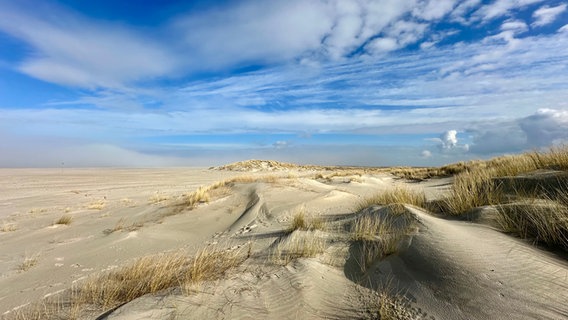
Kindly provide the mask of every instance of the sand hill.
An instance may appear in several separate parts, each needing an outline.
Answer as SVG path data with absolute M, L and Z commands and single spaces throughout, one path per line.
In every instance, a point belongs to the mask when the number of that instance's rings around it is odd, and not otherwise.
M 230 166 L 237 171 L 190 169 L 152 170 L 0 170 L 3 185 L 0 194 L 0 311 L 6 319 L 57 319 L 61 318 L 100 319 L 568 319 L 568 263 L 561 245 L 552 245 L 539 235 L 525 234 L 530 240 L 520 239 L 518 233 L 506 234 L 499 224 L 499 215 L 507 211 L 498 206 L 487 206 L 456 219 L 440 215 L 438 202 L 453 194 L 454 178 L 439 178 L 418 182 L 399 179 L 387 173 L 310 171 L 299 170 L 293 165 L 267 161 L 251 161 Z M 563 232 L 563 219 L 558 218 L 559 234 Z

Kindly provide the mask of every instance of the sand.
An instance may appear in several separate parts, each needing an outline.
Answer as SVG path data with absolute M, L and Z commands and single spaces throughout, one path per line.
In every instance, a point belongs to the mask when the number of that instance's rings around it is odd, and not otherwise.
M 376 206 L 357 213 L 357 207 L 363 198 L 399 185 L 424 190 L 429 199 L 441 198 L 452 179 L 434 179 L 420 183 L 398 180 L 387 174 L 371 174 L 316 179 L 316 172 L 288 169 L 274 173 L 281 178 L 235 183 L 220 192 L 207 203 L 201 203 L 192 209 L 178 210 L 183 194 L 214 182 L 240 175 L 263 177 L 266 173 L 234 172 L 204 169 L 181 169 L 0 169 L 0 226 L 13 226 L 0 233 L 0 313 L 8 319 L 25 305 L 47 296 L 56 296 L 88 276 L 126 265 L 141 256 L 180 249 L 193 253 L 207 246 L 228 250 L 248 250 L 247 259 L 217 280 L 202 282 L 189 292 L 175 288 L 140 297 L 114 309 L 86 315 L 85 319 L 337 319 L 372 318 L 371 312 L 378 309 L 380 295 L 398 296 L 393 308 L 400 308 L 399 319 L 568 319 L 568 265 L 565 258 L 503 233 L 486 224 L 438 218 L 419 208 L 407 206 L 394 215 L 395 208 Z M 376 217 L 397 216 L 396 226 L 403 231 L 394 254 L 384 257 L 371 255 L 369 259 L 362 259 L 364 249 L 372 242 L 353 239 L 347 230 L 363 216 Z M 325 228 L 289 231 L 290 222 L 299 211 L 325 222 Z M 318 252 L 302 257 L 288 259 L 296 244 L 313 240 Z M 66 214 L 73 218 L 69 225 L 59 225 L 53 223 Z M 25 260 L 35 262 L 28 268 L 22 268 Z

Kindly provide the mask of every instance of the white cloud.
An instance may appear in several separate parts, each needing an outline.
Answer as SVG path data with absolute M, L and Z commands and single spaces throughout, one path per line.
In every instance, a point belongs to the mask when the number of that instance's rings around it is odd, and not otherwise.
M 536 20 L 530 26 L 537 27 L 544 26 L 549 24 L 555 21 L 558 16 L 568 9 L 566 4 L 562 4 L 557 6 L 553 7 L 546 5 L 541 7 L 533 13 L 533 18 Z
M 459 1 L 455 0 L 430 0 L 428 1 L 420 1 L 417 7 L 412 11 L 413 15 L 419 18 L 426 20 L 434 20 L 439 19 L 443 17 L 450 12 Z
M 425 27 L 411 25 L 416 23 L 407 20 L 405 27 L 396 20 L 415 7 L 416 0 L 390 1 L 386 0 L 374 1 L 370 0 L 348 1 L 333 0 L 329 1 L 318 0 L 310 1 L 294 0 L 290 1 L 277 0 L 268 2 L 244 1 L 229 5 L 223 8 L 183 16 L 172 23 L 172 28 L 176 34 L 181 34 L 185 48 L 192 53 L 196 65 L 210 68 L 227 66 L 247 61 L 277 62 L 290 59 L 311 57 L 335 60 L 343 58 L 370 40 L 378 36 L 389 39 L 395 39 L 397 44 L 376 44 L 381 52 L 399 48 L 415 41 L 411 39 L 419 35 Z M 424 13 L 431 17 L 435 17 L 445 10 L 446 4 L 441 9 L 435 0 L 424 4 L 429 11 Z M 389 32 L 384 31 L 390 26 Z M 443 3 L 453 3 L 447 0 Z M 395 23 L 400 25 L 392 27 Z
M 534 114 L 519 121 L 519 126 L 525 133 L 527 137 L 527 145 L 533 147 L 541 147 L 556 144 L 560 144 L 568 142 L 568 110 L 545 109 L 540 109 Z
M 457 131 L 455 130 L 448 130 L 441 135 L 440 139 L 441 143 L 441 147 L 444 149 L 451 149 L 456 147 L 458 143 L 457 135 Z
M 476 20 L 482 20 L 483 22 L 487 22 L 496 18 L 510 14 L 510 12 L 517 9 L 521 9 L 529 5 L 539 3 L 545 0 L 497 0 L 492 3 L 483 6 L 473 13 L 472 17 Z
M 241 2 L 226 7 L 184 16 L 176 21 L 173 26 L 175 33 L 181 35 L 181 40 L 191 54 L 189 58 L 196 67 L 204 63 L 209 67 L 231 65 L 236 62 L 251 61 L 257 62 L 261 61 L 268 62 L 293 58 L 305 52 L 319 49 L 322 40 L 330 31 L 334 23 L 332 7 L 323 2 L 317 1 L 302 1 L 296 0 L 291 2 L 279 1 L 262 2 L 250 1 Z
M 506 31 L 512 31 L 516 34 L 524 32 L 528 30 L 528 26 L 527 25 L 524 21 L 518 20 L 506 20 L 501 26 L 501 30 Z
M 568 24 L 565 25 L 558 29 L 559 34 L 560 33 L 564 33 L 568 32 Z
M 369 52 L 376 53 L 381 53 L 393 51 L 399 48 L 399 44 L 398 44 L 396 39 L 390 38 L 376 38 L 366 46 L 366 47 Z
M 431 158 L 432 156 L 432 152 L 428 150 L 423 150 L 421 153 L 421 157 L 424 158 Z
M 125 83 L 151 79 L 173 73 L 180 64 L 179 58 L 157 42 L 125 27 L 108 23 L 96 22 L 60 8 L 52 7 L 45 7 L 42 15 L 3 3 L 0 9 L 0 30 L 29 44 L 33 50 L 33 54 L 27 55 L 17 68 L 22 72 L 36 78 L 59 84 L 90 88 L 103 87 L 117 87 Z
M 466 1 L 461 1 L 454 9 L 451 13 L 450 15 L 452 20 L 455 21 L 459 22 L 463 24 L 467 24 L 467 22 L 466 15 L 475 8 L 481 3 L 481 0 L 464 0 Z
M 566 144 L 568 141 L 568 109 L 550 109 L 544 108 L 536 111 L 534 114 L 507 122 L 487 123 L 483 125 L 479 124 L 467 131 L 473 135 L 473 143 L 470 150 L 474 153 L 479 154 L 499 154 L 511 152 L 518 152 L 531 149 L 546 147 L 558 144 Z
M 274 143 L 273 142 L 273 147 L 277 149 L 281 149 L 286 148 L 290 146 L 290 142 L 288 141 L 279 140 Z

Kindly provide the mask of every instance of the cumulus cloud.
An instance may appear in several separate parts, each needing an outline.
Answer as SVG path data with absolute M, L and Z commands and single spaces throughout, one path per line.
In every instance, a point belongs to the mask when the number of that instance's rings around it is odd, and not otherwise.
M 557 17 L 565 11 L 567 7 L 567 4 L 562 4 L 557 6 L 553 7 L 546 5 L 541 7 L 533 13 L 533 18 L 536 20 L 530 26 L 537 27 L 544 26 L 549 24 L 555 21 Z
M 459 143 L 458 136 L 458 130 L 448 130 L 443 133 L 437 138 L 427 139 L 436 143 L 437 143 L 439 150 L 444 154 L 448 154 L 455 153 L 453 154 L 465 153 L 470 149 L 468 144 Z M 424 152 L 423 153 L 423 157 L 425 157 Z
M 511 152 L 518 152 L 530 149 L 546 147 L 561 144 L 566 144 L 568 141 L 568 110 L 562 109 L 551 109 L 545 108 L 537 110 L 534 114 L 508 122 L 503 122 L 483 125 L 479 125 L 475 128 L 470 129 L 468 132 L 473 135 L 473 142 L 470 149 L 472 153 L 483 154 L 495 154 Z
M 534 147 L 541 147 L 555 144 L 559 144 L 568 142 L 568 110 L 546 109 L 539 109 L 535 114 L 520 120 L 519 123 L 520 128 L 525 132 L 527 139 L 527 146 Z
M 458 142 L 457 135 L 457 131 L 455 130 L 450 130 L 443 133 L 440 138 L 441 144 L 442 142 L 441 147 L 444 149 L 451 149 L 456 147 Z
M 423 150 L 421 153 L 421 157 L 426 159 L 432 157 L 432 152 L 428 150 Z

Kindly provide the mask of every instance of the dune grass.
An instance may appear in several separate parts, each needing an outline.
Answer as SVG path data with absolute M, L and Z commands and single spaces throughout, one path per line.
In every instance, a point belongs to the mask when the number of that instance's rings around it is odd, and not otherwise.
M 87 209 L 94 210 L 100 210 L 104 209 L 106 205 L 106 201 L 104 200 L 98 200 L 91 203 L 87 206 Z
M 292 215 L 292 219 L 289 226 L 287 230 L 288 232 L 292 232 L 296 230 L 322 230 L 325 228 L 325 224 L 323 220 L 319 217 L 311 214 L 307 212 L 305 206 L 302 206 L 296 210 Z
M 73 217 L 72 216 L 68 214 L 64 214 L 58 219 L 54 222 L 54 225 L 69 225 L 72 223 L 73 219 Z
M 314 257 L 324 252 L 328 243 L 323 236 L 317 231 L 301 231 L 299 230 L 292 233 L 279 241 L 279 242 L 270 254 L 271 261 L 277 264 L 286 265 L 296 259 L 307 257 Z
M 6 319 L 70 319 L 77 318 L 77 313 L 81 310 L 93 310 L 100 312 L 111 309 L 147 294 L 154 294 L 170 288 L 181 288 L 183 293 L 190 294 L 197 284 L 206 281 L 212 281 L 221 278 L 228 270 L 241 264 L 247 257 L 245 250 L 238 249 L 221 249 L 211 246 L 198 251 L 196 255 L 192 257 L 181 251 L 160 254 L 143 257 L 124 267 L 100 274 L 93 275 L 77 283 L 61 297 L 44 300 L 22 308 L 6 317 Z
M 171 199 L 171 196 L 156 192 L 155 194 L 151 196 L 148 200 L 148 203 L 152 204 L 156 204 L 167 201 Z
M 458 216 L 469 212 L 478 207 L 489 205 L 497 206 L 498 214 L 495 221 L 504 232 L 516 234 L 522 238 L 527 238 L 552 246 L 568 250 L 568 185 L 562 186 L 551 195 L 541 190 L 526 192 L 506 190 L 497 182 L 495 178 L 512 177 L 542 169 L 551 170 L 568 170 L 568 147 L 556 147 L 544 152 L 531 152 L 518 155 L 504 156 L 489 160 L 456 175 L 448 197 L 444 199 L 440 208 L 441 213 Z
M 363 199 L 356 208 L 356 212 L 374 205 L 403 204 L 408 204 L 420 207 L 424 207 L 426 202 L 426 198 L 423 191 L 411 189 L 402 185 L 389 189 L 379 193 L 373 196 Z
M 410 306 L 408 301 L 400 295 L 396 295 L 381 291 L 382 292 L 376 292 L 372 294 L 364 301 L 365 305 L 365 311 L 364 309 L 363 319 L 370 320 L 411 320 L 418 319 Z
M 456 175 L 452 187 L 450 194 L 444 202 L 443 213 L 454 215 L 460 215 L 466 213 L 472 209 L 481 206 L 498 204 L 506 201 L 502 191 L 499 186 L 495 183 L 494 179 L 507 176 L 513 176 L 534 171 L 539 169 L 560 170 L 568 170 L 568 147 L 551 148 L 548 152 L 531 152 L 518 155 L 503 156 L 479 163 Z
M 568 207 L 558 201 L 550 199 L 546 200 L 540 199 L 526 199 L 510 204 L 497 206 L 498 215 L 496 221 L 501 229 L 505 232 L 515 234 L 522 238 L 532 239 L 536 242 L 544 243 L 553 247 L 559 247 L 568 252 Z
M 17 270 L 21 272 L 24 272 L 29 270 L 37 265 L 39 261 L 37 255 L 33 255 L 35 256 L 28 256 L 24 257 L 24 260 L 17 266 Z
M 388 214 L 372 214 L 368 212 L 361 214 L 353 220 L 350 226 L 350 237 L 358 251 L 358 257 L 357 262 L 360 268 L 363 273 L 367 272 L 372 265 L 377 261 L 385 257 L 398 251 L 401 242 L 411 231 L 415 224 L 402 215 L 405 210 L 404 206 L 400 204 L 393 204 L 388 206 L 389 210 Z
M 17 230 L 17 225 L 16 223 L 12 223 L 4 221 L 3 221 L 1 225 L 0 226 L 0 232 L 12 232 Z

